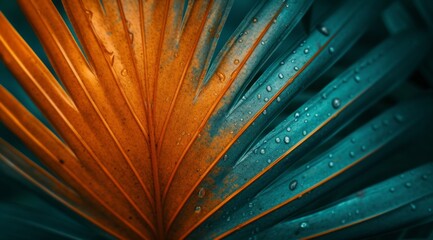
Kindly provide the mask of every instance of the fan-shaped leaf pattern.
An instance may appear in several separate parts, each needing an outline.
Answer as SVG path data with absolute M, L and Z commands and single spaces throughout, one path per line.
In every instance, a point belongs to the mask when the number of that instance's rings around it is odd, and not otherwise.
M 13 172 L 114 237 L 121 239 L 134 239 L 309 238 L 342 238 L 364 236 L 362 232 L 376 225 L 382 229 L 373 234 L 432 220 L 431 164 L 425 164 L 404 174 L 372 185 L 361 176 L 357 182 L 365 189 L 350 195 L 355 187 L 342 184 L 354 176 L 359 176 L 401 142 L 401 137 L 415 135 L 408 130 L 425 128 L 433 117 L 430 95 L 400 102 L 367 123 L 358 117 L 407 79 L 420 65 L 430 49 L 431 35 L 426 30 L 430 26 L 429 5 L 416 0 L 411 9 L 407 3 L 387 1 L 257 0 L 226 43 L 218 42 L 237 2 L 230 0 L 93 0 L 62 1 L 67 20 L 51 0 L 19 0 L 19 5 L 39 38 L 54 72 L 44 64 L 1 12 L 0 17 L 0 57 L 50 123 L 48 127 L 40 121 L 4 86 L 0 86 L 0 119 L 38 158 L 43 166 L 39 166 L 4 140 L 0 139 L 0 158 L 3 168 Z M 27 209 L 33 218 L 26 219 L 21 210 L 7 210 L 9 205 L 1 205 L 0 211 L 7 213 L 0 221 L 11 221 L 48 237 L 81 238 L 89 235 L 73 233 L 87 230 L 78 223 L 63 231 L 49 218 L 43 218 L 38 210 Z M 381 43 L 353 64 L 346 64 L 346 54 L 380 17 L 384 10 L 383 25 L 391 34 Z M 339 61 L 350 66 L 326 84 L 326 73 Z M 315 84 L 319 84 L 305 102 L 294 104 L 301 92 Z M 343 187 L 344 197 L 326 198 L 337 187 Z M 428 64 L 423 64 L 423 76 L 428 76 Z M 413 11 L 419 11 L 421 18 L 413 18 Z M 8 237 L 21 237 L 7 230 Z M 395 18 L 403 13 L 406 18 Z M 69 20 L 74 30 L 68 28 Z

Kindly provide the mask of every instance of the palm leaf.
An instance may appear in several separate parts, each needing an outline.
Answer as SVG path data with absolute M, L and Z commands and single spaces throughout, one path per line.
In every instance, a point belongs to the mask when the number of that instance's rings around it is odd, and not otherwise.
M 406 99 L 398 94 L 407 86 L 416 86 L 412 72 L 422 72 L 422 79 L 430 77 L 426 56 L 430 48 L 428 4 L 385 1 L 332 1 L 335 7 L 324 1 L 256 1 L 231 34 L 226 29 L 233 19 L 240 1 L 143 1 L 139 0 L 63 1 L 63 9 L 48 0 L 17 1 L 39 39 L 50 63 L 39 57 L 34 46 L 29 46 L 4 15 L 0 14 L 0 48 L 2 60 L 48 121 L 37 119 L 34 110 L 19 101 L 6 80 L 0 88 L 0 120 L 37 156 L 28 158 L 8 139 L 0 141 L 0 158 L 2 166 L 78 215 L 71 221 L 65 208 L 52 213 L 75 223 L 68 227 L 54 223 L 51 218 L 41 218 L 40 210 L 7 204 L 0 208 L 5 217 L 0 222 L 9 237 L 25 237 L 27 233 L 14 234 L 2 225 L 5 220 L 27 228 L 29 234 L 60 238 L 79 238 L 96 237 L 85 233 L 93 228 L 81 223 L 85 219 L 117 239 L 161 239 L 266 238 L 363 237 L 362 232 L 375 226 L 381 226 L 373 235 L 432 221 L 429 209 L 432 199 L 430 177 L 432 168 L 428 158 L 419 161 L 422 166 L 409 171 L 405 179 L 393 176 L 418 164 L 390 170 L 387 176 L 371 182 L 364 175 L 370 171 L 382 172 L 375 164 L 402 143 L 401 138 L 429 139 L 420 129 L 429 129 L 428 123 L 433 117 L 431 94 L 419 88 L 411 91 L 424 97 Z M 353 54 L 361 45 L 357 41 L 377 27 L 381 15 L 391 34 L 368 46 L 369 53 Z M 383 99 L 394 95 L 396 102 L 392 108 Z M 351 55 L 358 60 L 349 67 L 346 63 Z M 341 190 L 335 197 L 327 197 L 337 187 Z M 220 35 L 231 35 L 226 42 L 219 41 Z M 409 217 L 402 219 L 409 206 L 412 210 Z M 306 89 L 313 92 L 302 101 Z M 109 238 L 98 232 L 97 237 Z M 419 12 L 423 18 L 413 18 Z M 387 105 L 382 110 L 377 103 Z

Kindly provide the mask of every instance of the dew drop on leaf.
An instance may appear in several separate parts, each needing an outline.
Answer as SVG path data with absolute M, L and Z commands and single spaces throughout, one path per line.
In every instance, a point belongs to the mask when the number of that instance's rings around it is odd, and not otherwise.
M 355 75 L 354 78 L 355 82 L 359 82 L 358 83 L 361 81 L 361 77 L 359 75 Z
M 292 191 L 296 189 L 298 183 L 297 180 L 292 180 L 294 181 L 291 181 L 289 185 L 289 189 Z
M 280 79 L 283 79 L 284 77 L 282 73 L 279 73 L 278 76 Z
M 308 227 L 308 224 L 306 222 L 302 222 L 300 225 L 301 228 L 304 229 Z
M 410 205 L 411 210 L 414 211 L 416 210 L 416 205 L 412 203 Z
M 332 101 L 332 107 L 335 109 L 339 108 L 341 106 L 341 102 L 339 98 L 334 98 Z
M 203 198 L 204 197 L 206 193 L 204 188 L 200 188 L 199 193 L 198 191 L 198 196 L 199 198 Z
M 285 138 L 284 136 L 284 141 L 287 145 L 290 141 L 290 138 L 287 136 Z
M 201 207 L 200 206 L 196 206 L 195 209 L 195 213 L 200 213 L 201 211 Z
M 327 36 L 329 36 L 329 31 L 327 27 L 323 25 L 319 25 L 318 27 L 318 31 L 324 35 Z
M 217 72 L 217 75 L 220 81 L 223 82 L 225 81 L 225 75 L 223 73 L 219 72 Z
M 272 88 L 269 84 L 266 88 L 267 91 L 270 92 L 272 91 Z
M 121 72 L 122 77 L 123 76 L 127 76 L 128 73 L 126 69 L 123 69 Z

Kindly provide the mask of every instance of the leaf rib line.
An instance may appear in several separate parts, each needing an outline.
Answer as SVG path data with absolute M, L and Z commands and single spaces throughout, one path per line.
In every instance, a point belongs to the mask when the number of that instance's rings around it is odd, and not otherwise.
M 332 36 L 319 50 L 310 60 L 306 62 L 302 68 L 292 77 L 289 80 L 262 108 L 261 110 L 256 113 L 239 131 L 233 138 L 225 148 L 220 152 L 215 159 L 220 159 L 228 150 L 233 143 L 237 141 L 237 139 L 241 136 L 257 117 L 261 115 L 262 109 L 265 109 L 296 79 L 298 75 L 299 75 L 304 71 L 315 58 L 316 56 L 320 54 L 333 38 Z M 180 206 L 176 211 L 173 218 L 172 218 L 170 223 L 173 223 L 179 213 L 189 198 L 200 183 L 209 173 L 213 167 L 217 164 L 217 161 L 213 161 L 213 162 L 206 170 L 202 176 L 194 185 L 191 189 L 192 190 L 188 193 L 188 197 L 184 199 Z M 206 219 L 202 220 L 204 221 L 210 216 L 205 216 Z M 194 229 L 199 225 L 197 223 Z
M 198 35 L 194 44 L 193 50 L 192 48 L 188 57 L 187 63 L 185 66 L 183 71 L 174 96 L 171 102 L 169 110 L 165 117 L 163 126 L 161 132 L 157 147 L 158 152 L 158 156 L 159 156 L 161 149 L 162 142 L 163 142 L 169 121 L 171 119 L 171 115 L 173 111 L 176 101 L 181 89 L 182 85 L 185 80 L 186 75 L 189 68 L 191 64 L 194 54 L 197 49 L 200 39 L 201 35 Z M 213 4 L 213 0 L 210 0 L 210 2 L 207 7 L 200 26 L 200 32 L 203 32 L 203 29 L 206 24 L 207 17 Z
M 170 177 L 167 185 L 164 191 L 163 198 L 164 200 L 168 192 L 179 167 L 190 148 L 200 132 L 204 127 L 209 119 L 212 113 L 227 91 L 236 78 L 239 73 L 241 68 L 246 64 L 246 62 L 252 54 L 255 49 L 260 43 L 260 41 L 272 25 L 272 22 L 269 22 L 268 24 L 261 33 L 253 45 L 253 47 L 248 52 L 242 61 L 239 66 L 231 76 L 229 83 L 225 86 L 223 90 L 218 97 L 214 102 L 202 121 L 198 129 L 194 132 L 193 136 L 187 146 L 184 150 L 181 156 L 178 160 L 172 173 Z M 186 201 L 185 199 L 180 206 L 180 208 L 176 211 L 174 216 L 170 220 L 167 230 L 168 231 L 172 223 L 180 211 Z M 283 9 L 283 5 L 281 5 L 279 9 L 274 16 L 278 15 Z M 199 96 L 201 91 L 199 85 L 196 95 Z M 193 192 L 194 188 L 188 195 L 188 199 Z M 205 175 L 208 173 L 207 171 L 203 174 Z
M 116 217 L 124 223 L 140 236 L 144 237 L 141 231 L 137 229 L 116 212 L 108 205 L 101 200 L 98 195 L 94 193 L 91 189 L 87 187 L 87 184 L 83 183 L 79 177 L 78 177 L 71 171 L 67 168 L 64 170 L 86 191 L 97 201 L 106 209 L 112 213 Z M 28 136 L 28 139 L 30 139 L 49 155 L 53 159 L 57 159 L 45 146 L 40 144 L 36 137 L 28 131 L 26 127 L 21 124 L 19 120 L 15 118 L 15 117 L 4 105 L 0 103 L 0 109 L 8 115 L 15 124 L 22 132 Z M 87 145 L 84 142 L 83 145 L 86 148 Z

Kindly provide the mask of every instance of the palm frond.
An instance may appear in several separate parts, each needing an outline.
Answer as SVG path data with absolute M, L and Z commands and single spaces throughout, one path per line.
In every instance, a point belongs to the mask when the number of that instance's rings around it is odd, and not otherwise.
M 230 0 L 118 0 L 62 1 L 63 8 L 49 0 L 19 0 L 19 5 L 37 35 L 49 61 L 45 63 L 36 49 L 25 41 L 4 14 L 0 12 L 0 58 L 48 121 L 38 119 L 5 80 L 0 87 L 0 121 L 32 151 L 38 159 L 27 157 L 12 145 L 6 135 L 0 138 L 0 163 L 4 171 L 10 171 L 76 213 L 76 220 L 69 220 L 67 210 L 51 211 L 51 206 L 40 203 L 41 210 L 1 203 L 0 228 L 6 220 L 22 226 L 31 234 L 59 238 L 109 237 L 100 234 L 88 235 L 91 230 L 79 222 L 85 219 L 117 239 L 174 239 L 269 238 L 286 239 L 309 238 L 356 238 L 391 232 L 399 228 L 412 229 L 432 223 L 431 162 L 425 155 L 412 164 L 406 155 L 386 173 L 380 165 L 389 153 L 406 144 L 402 139 L 416 139 L 422 145 L 429 141 L 430 122 L 433 118 L 431 91 L 427 91 L 431 77 L 431 4 L 420 1 L 326 1 L 256 0 L 232 32 L 226 31 L 241 2 Z M 70 228 L 40 214 L 44 210 L 73 223 Z M 24 237 L 24 233 L 7 232 L 7 237 Z

